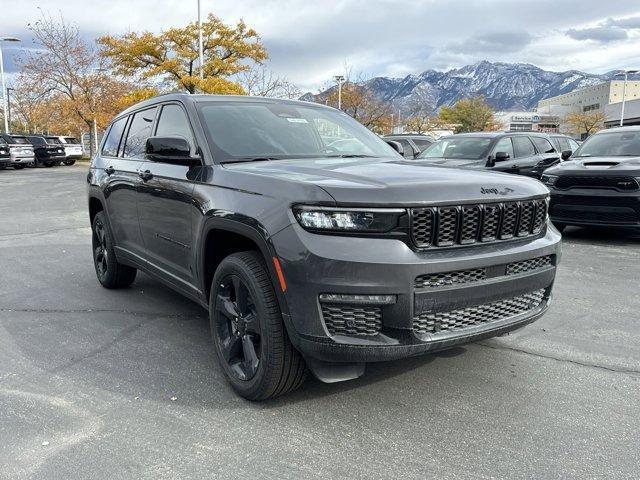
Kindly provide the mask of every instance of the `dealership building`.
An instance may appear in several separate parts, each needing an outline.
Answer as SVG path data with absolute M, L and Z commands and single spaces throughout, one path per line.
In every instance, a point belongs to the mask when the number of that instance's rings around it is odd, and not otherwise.
M 539 101 L 537 111 L 540 114 L 550 114 L 557 115 L 562 117 L 569 113 L 584 112 L 598 112 L 605 113 L 605 107 L 610 104 L 614 104 L 622 101 L 624 82 L 623 80 L 613 80 L 590 86 L 577 89 L 561 95 L 544 99 Z M 640 99 L 640 81 L 635 80 L 631 80 L 627 82 L 625 97 L 627 102 L 636 99 Z
M 560 118 L 555 115 L 540 114 L 539 112 L 498 112 L 494 115 L 496 120 L 503 125 L 503 129 L 509 131 L 534 131 L 550 133 L 555 133 L 559 131 Z
M 633 100 L 629 100 L 627 96 L 625 103 L 624 116 L 624 120 L 623 124 L 626 126 L 631 125 L 640 125 L 640 98 Z M 622 107 L 622 102 L 609 104 L 605 108 L 605 120 L 604 124 L 606 128 L 619 127 Z

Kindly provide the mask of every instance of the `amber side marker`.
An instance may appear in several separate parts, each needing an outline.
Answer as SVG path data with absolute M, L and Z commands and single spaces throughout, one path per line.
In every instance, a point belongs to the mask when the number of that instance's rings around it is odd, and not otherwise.
M 279 281 L 282 292 L 285 292 L 287 288 L 284 276 L 281 267 L 279 260 L 275 257 L 273 257 L 273 261 L 275 268 Z

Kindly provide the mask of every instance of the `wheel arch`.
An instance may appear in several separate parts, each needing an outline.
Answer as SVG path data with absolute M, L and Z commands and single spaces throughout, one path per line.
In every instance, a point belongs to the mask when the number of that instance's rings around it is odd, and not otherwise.
M 198 261 L 199 275 L 201 282 L 201 290 L 204 296 L 204 301 L 208 303 L 213 276 L 217 267 L 223 258 L 233 253 L 248 250 L 255 250 L 260 253 L 266 267 L 283 314 L 288 314 L 288 309 L 275 267 L 274 260 L 277 256 L 274 248 L 265 229 L 252 219 L 248 218 L 244 220 L 214 217 L 209 219 L 205 224 L 202 230 Z

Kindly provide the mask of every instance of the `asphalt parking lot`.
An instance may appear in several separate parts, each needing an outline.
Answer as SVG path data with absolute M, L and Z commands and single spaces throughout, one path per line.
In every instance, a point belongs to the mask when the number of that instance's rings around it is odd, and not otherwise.
M 553 306 L 543 319 L 513 334 L 435 355 L 370 366 L 362 379 L 328 386 L 310 379 L 302 389 L 284 398 L 257 405 L 238 398 L 224 381 L 211 348 L 206 311 L 142 274 L 128 290 L 109 291 L 99 287 L 92 265 L 85 188 L 86 166 L 0 171 L 0 478 L 66 479 L 89 478 L 393 478 L 638 478 L 640 431 L 640 237 L 567 228 Z

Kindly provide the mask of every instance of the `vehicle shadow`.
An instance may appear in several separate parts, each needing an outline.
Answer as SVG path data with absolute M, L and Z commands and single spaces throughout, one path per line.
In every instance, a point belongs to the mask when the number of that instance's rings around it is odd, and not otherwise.
M 568 226 L 563 233 L 563 239 L 575 243 L 592 244 L 596 243 L 600 245 L 631 246 L 640 245 L 640 230 L 616 228 L 585 228 Z

